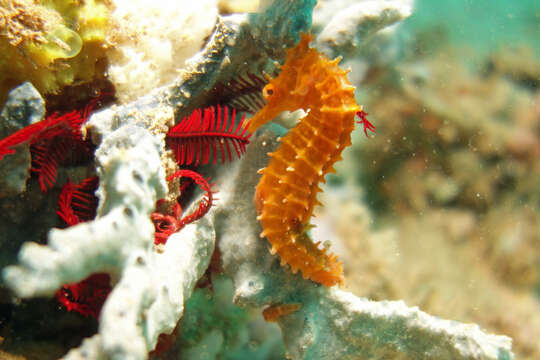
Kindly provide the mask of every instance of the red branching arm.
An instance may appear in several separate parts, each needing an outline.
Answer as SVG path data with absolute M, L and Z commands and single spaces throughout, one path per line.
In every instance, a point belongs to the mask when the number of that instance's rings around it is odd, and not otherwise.
M 213 164 L 217 164 L 217 159 L 219 152 L 221 155 L 221 160 L 224 164 L 226 154 L 229 161 L 232 161 L 232 157 L 231 144 L 239 158 L 245 151 L 251 135 L 247 130 L 249 123 L 245 121 L 245 115 L 235 128 L 236 109 L 233 109 L 231 117 L 228 116 L 229 109 L 218 105 L 217 108 L 213 107 L 195 110 L 191 115 L 183 118 L 181 122 L 169 130 L 166 139 L 167 143 L 174 153 L 177 161 L 179 165 L 187 165 L 194 164 L 195 166 L 208 163 L 212 151 Z
M 67 284 L 63 285 L 55 294 L 58 301 L 69 311 L 74 311 L 79 313 L 84 316 L 90 316 L 97 318 L 106 299 L 111 290 L 110 277 L 108 273 L 96 273 L 77 283 Z M 98 185 L 98 177 L 90 177 L 76 185 L 68 181 L 61 190 L 59 197 L 59 208 L 57 213 L 68 226 L 72 226 L 82 222 L 89 221 L 95 217 L 97 205 L 97 198 L 94 193 Z
M 55 113 L 41 121 L 27 126 L 19 130 L 0 141 L 0 160 L 2 160 L 4 156 L 15 152 L 12 148 L 17 145 L 28 142 L 32 143 L 42 138 L 50 138 L 62 132 L 62 129 L 69 125 L 65 120 L 66 116 L 73 113 L 66 114 L 65 116 L 60 117 Z
M 368 139 L 370 137 L 368 133 L 368 131 L 375 133 L 375 127 L 367 118 L 368 113 L 367 113 L 362 110 L 356 113 L 356 115 L 361 119 L 356 122 L 359 124 L 363 124 L 363 130 L 365 134 Z
M 180 221 L 180 229 L 186 225 L 195 221 L 201 218 L 208 212 L 212 205 L 214 198 L 213 199 L 214 192 L 212 191 L 211 186 L 206 179 L 196 172 L 195 171 L 187 170 L 183 169 L 176 172 L 168 177 L 167 180 L 170 181 L 179 176 L 189 177 L 196 183 L 200 186 L 205 193 L 199 204 L 198 208 L 190 214 L 186 215 Z
M 54 113 L 41 121 L 27 126 L 1 140 L 0 141 L 0 160 L 2 160 L 4 155 L 10 154 L 14 153 L 13 147 L 23 143 L 28 143 L 32 144 L 39 141 L 49 139 L 63 134 L 70 133 L 75 137 L 80 137 L 80 130 L 82 125 L 88 118 L 90 113 L 102 98 L 102 95 L 88 102 L 90 103 L 82 110 L 75 110 L 61 115 Z
M 213 194 L 216 194 L 212 191 L 211 186 L 206 179 L 196 172 L 191 170 L 182 169 L 167 177 L 167 181 L 170 181 L 180 176 L 189 178 L 199 185 L 205 193 L 198 206 L 192 213 L 182 217 L 182 213 L 179 203 L 174 204 L 173 210 L 174 214 L 170 215 L 167 215 L 156 212 L 151 214 L 151 219 L 154 223 L 155 227 L 155 235 L 154 244 L 164 244 L 170 235 L 181 230 L 184 226 L 197 220 L 204 216 L 210 209 L 214 200 Z
M 246 73 L 225 82 L 219 83 L 213 89 L 215 96 L 221 99 L 221 104 L 226 104 L 242 112 L 255 113 L 265 106 L 265 101 L 262 95 L 262 90 L 267 82 L 263 77 L 250 73 Z
M 79 217 L 75 214 L 71 206 L 74 188 L 74 185 L 68 179 L 67 183 L 63 187 L 60 193 L 59 197 L 57 215 L 69 226 L 77 225 L 80 221 Z
M 111 290 L 110 277 L 108 273 L 95 273 L 81 282 L 65 285 L 56 292 L 55 296 L 60 303 L 69 311 L 75 311 L 86 317 L 91 316 L 97 318 L 106 299 Z
M 60 193 L 57 213 L 62 220 L 69 226 L 75 225 L 81 222 L 88 221 L 95 217 L 98 200 L 94 193 L 98 185 L 98 177 L 92 177 L 85 179 L 79 184 L 75 185 L 69 181 L 64 185 Z
M 88 142 L 83 140 L 81 134 L 81 127 L 88 118 L 90 113 L 103 96 L 102 95 L 90 101 L 84 109 L 71 111 L 62 115 L 55 113 L 41 121 L 30 125 L 14 133 L 0 141 L 0 161 L 6 155 L 14 153 L 13 147 L 20 144 L 27 143 L 31 145 L 30 150 L 32 154 L 32 171 L 38 174 L 38 180 L 41 188 L 44 192 L 54 185 L 56 178 L 58 168 L 70 155 L 80 152 L 88 152 L 92 148 L 88 144 Z

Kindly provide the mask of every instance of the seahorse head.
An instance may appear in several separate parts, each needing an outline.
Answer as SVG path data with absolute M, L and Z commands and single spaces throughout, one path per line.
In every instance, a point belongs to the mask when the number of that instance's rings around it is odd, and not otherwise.
M 310 65 L 319 55 L 317 51 L 309 47 L 312 36 L 308 34 L 303 34 L 299 44 L 292 49 L 288 50 L 285 63 L 280 68 L 280 74 L 275 78 L 269 78 L 269 82 L 263 89 L 263 96 L 267 104 L 251 119 L 249 130 L 252 132 L 271 120 L 284 111 L 294 111 L 300 109 L 306 109 L 309 107 L 311 94 L 315 88 L 315 84 L 317 80 L 309 71 Z

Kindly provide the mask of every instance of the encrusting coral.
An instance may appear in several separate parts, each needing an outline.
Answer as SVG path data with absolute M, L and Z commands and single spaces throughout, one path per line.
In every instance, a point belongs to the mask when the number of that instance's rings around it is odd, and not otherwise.
M 64 285 L 79 282 L 96 273 L 109 273 L 112 289 L 101 309 L 97 333 L 66 354 L 64 359 L 101 358 L 146 359 L 149 352 L 155 349 L 162 334 L 173 334 L 183 313 L 185 300 L 190 297 L 197 282 L 207 270 L 216 247 L 221 255 L 224 271 L 233 281 L 235 303 L 241 306 L 257 307 L 270 306 L 266 313 L 282 327 L 284 340 L 289 356 L 295 359 L 318 359 L 422 356 L 440 359 L 511 359 L 511 341 L 508 337 L 485 334 L 476 326 L 438 319 L 398 301 L 375 302 L 360 298 L 337 288 L 320 286 L 279 265 L 279 259 L 269 253 L 267 243 L 259 238 L 261 230 L 253 200 L 260 177 L 256 171 L 269 163 L 267 152 L 277 149 L 276 133 L 269 131 L 257 131 L 240 161 L 207 169 L 220 192 L 220 198 L 204 217 L 165 237 L 164 243 L 156 245 L 156 226 L 151 217 L 156 209 L 156 202 L 183 185 L 178 182 L 168 187 L 165 179 L 178 171 L 177 164 L 170 161 L 174 153 L 165 149 L 167 133 L 176 120 L 198 108 L 216 104 L 211 97 L 213 84 L 226 82 L 236 75 L 272 68 L 272 59 L 282 60 L 288 48 L 294 47 L 300 39 L 300 33 L 309 31 L 315 0 L 277 0 L 263 4 L 265 9 L 260 14 L 219 16 L 213 33 L 202 50 L 190 59 L 184 72 L 172 82 L 130 102 L 106 108 L 91 115 L 82 130 L 96 144 L 95 161 L 100 182 L 96 194 L 99 201 L 95 219 L 64 229 L 52 229 L 48 235 L 48 244 L 25 243 L 19 253 L 18 264 L 3 269 L 4 282 L 19 297 L 52 296 Z M 349 93 L 351 103 L 338 147 L 345 147 L 357 112 L 366 128 L 365 115 Z M 194 210 L 199 206 L 195 200 L 188 210 Z M 343 91 L 353 93 L 349 86 L 345 86 Z M 316 79 L 315 87 L 325 79 Z M 210 155 L 199 158 L 203 163 Z M 300 46 L 308 46 L 305 38 Z
M 117 91 L 119 102 L 124 103 L 135 100 L 139 97 L 158 87 L 167 85 L 177 78 L 179 72 L 185 68 L 185 62 L 199 51 L 212 32 L 218 18 L 217 0 L 190 1 L 186 0 L 165 1 L 143 0 L 111 0 L 114 8 L 110 15 L 110 20 L 113 24 L 113 30 L 107 35 L 107 41 L 115 45 L 106 53 L 110 64 L 107 70 L 108 78 L 114 85 Z

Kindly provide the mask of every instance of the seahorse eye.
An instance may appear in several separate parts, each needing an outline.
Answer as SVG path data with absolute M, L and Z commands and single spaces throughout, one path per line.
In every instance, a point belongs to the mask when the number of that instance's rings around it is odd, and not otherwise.
M 269 85 L 268 85 L 264 88 L 264 92 L 263 96 L 266 98 L 273 95 L 274 94 L 274 90 L 273 86 Z

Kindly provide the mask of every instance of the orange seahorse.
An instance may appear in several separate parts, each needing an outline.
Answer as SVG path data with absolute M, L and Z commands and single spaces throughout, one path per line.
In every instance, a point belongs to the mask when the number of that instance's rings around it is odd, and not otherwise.
M 295 274 L 299 269 L 303 276 L 326 286 L 341 284 L 343 280 L 341 264 L 335 255 L 326 253 L 326 249 L 321 249 L 318 243 L 313 243 L 307 233 L 310 227 L 309 221 L 315 205 L 320 205 L 315 196 L 321 191 L 318 185 L 327 173 L 334 172 L 333 164 L 341 158 L 341 152 L 351 144 L 350 135 L 355 125 L 355 114 L 363 109 L 354 101 L 354 88 L 345 76 L 348 72 L 337 67 L 340 59 L 330 60 L 309 46 L 312 36 L 305 33 L 296 47 L 288 50 L 286 60 L 279 75 L 268 83 L 262 91 L 267 104 L 251 119 L 250 129 L 251 133 L 283 111 L 305 110 L 308 114 L 281 139 L 282 145 L 273 153 L 269 153 L 271 160 L 266 168 L 259 170 L 262 175 L 255 192 L 255 204 L 263 230 L 260 237 L 266 237 L 271 244 L 271 254 L 280 254 L 282 266 L 287 263 Z

